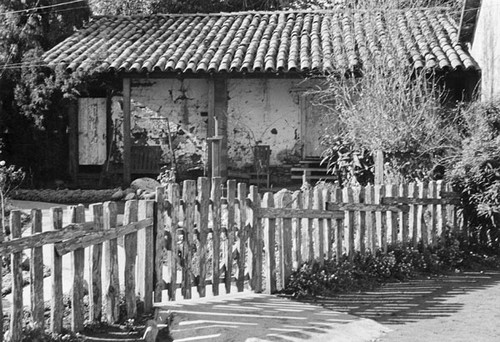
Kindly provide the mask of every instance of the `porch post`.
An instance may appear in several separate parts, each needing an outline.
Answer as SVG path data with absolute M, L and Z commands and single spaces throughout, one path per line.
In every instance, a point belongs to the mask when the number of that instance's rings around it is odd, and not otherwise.
M 223 182 L 227 179 L 227 150 L 228 146 L 227 137 L 227 79 L 222 79 L 210 78 L 208 81 L 208 123 L 207 131 L 208 151 L 208 169 L 212 178 L 217 175 L 212 174 L 214 169 L 218 170 Z M 217 122 L 218 131 L 215 131 L 215 122 Z M 218 151 L 213 150 L 217 145 Z M 211 165 L 216 162 L 220 165 Z
M 69 172 L 72 183 L 77 183 L 78 173 L 79 159 L 78 136 L 78 103 L 70 102 L 67 109 L 68 111 L 68 134 L 69 142 L 68 146 L 69 150 Z
M 218 127 L 218 132 L 215 132 L 215 134 L 221 137 L 220 146 L 220 152 L 219 159 L 220 163 L 219 168 L 223 183 L 227 180 L 228 171 L 227 169 L 228 163 L 227 164 L 228 155 L 227 151 L 228 149 L 227 131 L 228 131 L 227 109 L 228 105 L 227 100 L 227 80 L 224 78 L 220 79 L 215 79 L 214 96 L 215 94 L 215 115 L 217 119 Z
M 131 83 L 130 78 L 124 78 L 123 81 L 123 181 L 126 186 L 130 185 L 131 179 L 131 137 L 130 133 L 131 129 Z

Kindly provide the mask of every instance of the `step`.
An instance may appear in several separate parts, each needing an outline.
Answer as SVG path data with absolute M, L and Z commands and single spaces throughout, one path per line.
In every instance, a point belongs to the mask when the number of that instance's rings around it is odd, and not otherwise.
M 322 179 L 329 180 L 336 180 L 337 178 L 336 176 L 328 175 L 306 175 L 306 179 L 318 180 Z M 291 179 L 302 179 L 303 177 L 303 175 L 293 175 L 292 174 Z
M 291 172 L 302 172 L 306 171 L 313 172 L 328 172 L 328 170 L 326 167 L 322 168 L 306 167 L 296 167 L 298 168 L 293 168 L 292 167 Z

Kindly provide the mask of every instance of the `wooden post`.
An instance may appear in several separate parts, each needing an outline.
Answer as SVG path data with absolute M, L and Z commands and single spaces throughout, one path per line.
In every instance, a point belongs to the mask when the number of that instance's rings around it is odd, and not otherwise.
M 279 270 L 280 270 L 279 274 L 281 278 L 279 290 L 286 287 L 292 272 L 293 261 L 292 256 L 293 245 L 292 228 L 292 218 L 283 218 L 278 229 L 282 232 L 279 235 L 280 239 L 277 244 L 280 252 L 279 260 L 280 264 Z M 291 208 L 293 199 L 291 194 L 287 191 L 278 195 L 277 200 L 277 206 L 281 208 Z
M 221 137 L 219 149 L 219 163 L 220 163 L 219 167 L 220 177 L 222 177 L 222 182 L 225 182 L 227 179 L 228 157 L 227 153 L 228 147 L 228 142 L 227 138 L 228 134 L 227 111 L 228 104 L 227 85 L 227 80 L 222 78 L 216 78 L 214 86 L 214 108 L 218 123 L 218 131 L 215 133 Z
M 375 164 L 374 168 L 375 178 L 375 185 L 380 185 L 384 184 L 384 156 L 383 151 L 379 150 L 375 150 Z
M 169 296 L 169 300 L 176 300 L 177 280 L 177 261 L 178 255 L 177 236 L 177 232 L 179 220 L 180 195 L 179 184 L 169 184 L 167 191 L 167 198 L 169 202 L 167 206 L 167 211 L 168 213 L 166 226 L 169 234 L 170 250 L 169 275 L 170 281 L 168 288 Z
M 220 271 L 220 243 L 221 221 L 221 199 L 222 195 L 221 182 L 221 177 L 212 178 L 211 199 L 212 203 L 213 235 L 213 245 L 212 268 L 212 291 L 214 296 L 219 295 Z
M 210 197 L 210 182 L 208 178 L 204 177 L 200 177 L 197 184 L 198 188 L 199 218 L 198 227 L 200 244 L 199 255 L 199 263 L 200 271 L 198 289 L 199 297 L 206 297 L 207 258 L 208 248 L 207 241 L 209 230 L 208 225 L 209 219 Z
M 62 256 L 59 255 L 54 246 L 53 251 L 53 258 L 51 268 L 51 274 L 53 278 L 52 287 L 51 312 L 50 318 L 51 326 L 51 332 L 58 334 L 61 333 L 63 325 L 63 315 L 64 309 L 63 300 L 62 277 Z M 51 208 L 52 226 L 53 230 L 61 230 L 63 221 L 63 212 L 61 208 Z
M 427 227 L 425 220 L 425 216 L 424 207 L 423 205 L 418 205 L 417 210 L 417 230 L 418 236 L 422 239 L 422 243 L 425 248 L 429 243 Z M 426 198 L 427 190 L 424 183 L 420 182 L 422 183 L 418 183 L 418 197 L 421 199 Z
M 120 284 L 119 279 L 118 252 L 118 244 L 117 239 L 112 239 L 104 243 L 103 247 L 104 265 L 105 272 L 104 277 L 104 311 L 108 324 L 116 323 L 119 319 Z M 103 229 L 108 230 L 117 226 L 117 204 L 114 202 L 104 202 L 103 207 Z
M 303 261 L 303 257 L 301 252 L 302 240 L 302 218 L 294 218 L 292 221 L 293 246 L 293 268 L 298 269 L 301 265 Z M 302 209 L 302 199 L 301 192 L 298 190 L 293 193 L 292 198 L 292 209 Z
M 23 323 L 23 281 L 21 263 L 22 265 L 22 252 L 11 253 L 12 293 L 12 303 L 10 324 L 11 340 L 14 341 L 21 341 L 22 337 Z M 10 220 L 11 238 L 13 239 L 20 238 L 22 234 L 21 213 L 19 210 L 12 210 L 10 213 Z
M 335 250 L 336 262 L 339 263 L 341 258 L 343 254 L 344 224 L 343 220 L 340 219 L 336 219 L 334 238 L 335 240 Z M 333 202 L 338 203 L 343 203 L 343 194 L 342 189 L 336 188 L 332 194 L 332 198 Z
M 125 272 L 124 282 L 125 288 L 125 297 L 127 313 L 127 318 L 132 319 L 136 317 L 137 310 L 136 303 L 136 282 L 135 275 L 137 248 L 137 233 L 135 232 L 124 236 L 125 264 L 124 272 Z M 125 208 L 123 222 L 124 225 L 136 222 L 138 221 L 138 204 L 137 200 L 130 200 L 125 203 Z
M 433 204 L 428 205 L 428 209 L 430 213 L 430 243 L 433 247 L 437 245 L 437 205 Z M 430 180 L 428 190 L 429 188 L 428 197 L 436 200 L 437 196 L 437 190 L 436 183 L 435 181 L 431 181 Z
M 31 250 L 30 267 L 30 278 L 31 300 L 31 312 L 33 320 L 37 327 L 43 329 L 45 324 L 44 313 L 44 302 L 43 279 L 43 247 L 38 247 Z M 36 234 L 42 232 L 42 211 L 39 209 L 34 209 L 31 211 L 32 223 L 31 233 Z
M 137 270 L 137 276 L 138 282 L 137 287 L 137 291 L 139 295 L 139 299 L 144 303 L 144 313 L 148 314 L 152 312 L 153 298 L 153 281 L 154 259 L 154 251 L 153 226 L 150 226 L 138 231 L 137 242 L 138 254 L 137 261 L 138 265 Z M 154 201 L 148 200 L 140 200 L 138 208 L 138 219 L 141 220 L 154 217 Z
M 409 226 L 409 232 L 411 235 L 411 243 L 413 247 L 417 247 L 418 243 L 418 239 L 417 220 L 418 220 L 417 213 L 417 209 L 416 205 L 410 205 L 408 224 Z M 416 184 L 413 182 L 408 185 L 408 197 L 411 198 L 418 198 L 418 192 Z
M 324 233 L 325 257 L 330 260 L 333 256 L 333 247 L 332 243 L 333 241 L 333 219 L 324 219 L 324 227 L 323 225 Z M 323 201 L 321 209 L 325 211 L 327 210 L 327 203 L 331 201 L 331 193 L 329 189 L 324 189 L 322 194 L 323 198 Z
M 303 218 L 302 221 L 301 253 L 304 262 L 312 261 L 314 257 L 314 251 L 313 247 L 312 234 L 313 224 L 312 219 L 307 218 Z M 304 209 L 312 209 L 312 194 L 310 190 L 304 190 L 302 193 L 302 205 Z
M 262 276 L 263 258 L 262 260 L 263 245 L 261 219 L 257 213 L 261 206 L 261 202 L 257 186 L 252 185 L 250 188 L 250 199 L 252 203 L 252 228 L 250 234 L 250 239 L 251 263 L 252 267 L 250 284 L 252 290 L 259 294 L 262 290 Z
M 390 242 L 393 244 L 397 242 L 398 238 L 398 214 L 394 212 L 388 210 L 387 215 L 387 225 L 388 229 L 387 230 L 390 235 Z M 397 185 L 393 184 L 388 184 L 386 187 L 386 197 L 396 197 L 398 193 L 398 190 Z
M 184 229 L 183 252 L 183 291 L 185 299 L 191 299 L 191 290 L 193 282 L 192 277 L 192 253 L 194 241 L 195 206 L 196 204 L 196 182 L 193 180 L 187 180 L 183 182 L 182 197 L 184 204 Z
M 319 261 L 322 266 L 324 263 L 324 242 L 323 219 L 313 219 L 313 231 L 312 238 L 314 253 L 314 259 Z M 322 192 L 319 188 L 315 187 L 313 190 L 312 207 L 316 210 L 321 210 L 323 205 Z
M 164 217 L 165 207 L 165 187 L 161 186 L 156 189 L 154 231 L 154 243 L 155 247 L 154 260 L 154 302 L 162 302 L 162 292 L 164 288 L 163 283 L 163 260 L 165 244 L 165 221 Z
M 403 246 L 408 246 L 409 240 L 409 211 L 401 211 L 399 214 L 399 224 L 401 228 L 401 238 Z M 408 184 L 400 184 L 399 189 L 399 196 L 403 198 L 408 198 L 409 189 L 408 188 Z
M 85 260 L 85 251 L 82 247 L 72 252 L 73 266 L 74 271 L 73 280 L 71 315 L 71 328 L 73 332 L 79 332 L 83 330 L 84 316 L 84 305 L 83 301 L 84 293 L 83 284 L 84 280 Z M 85 222 L 85 209 L 83 205 L 69 207 L 70 219 L 70 223 L 81 223 Z
M 236 284 L 238 292 L 240 292 L 244 290 L 245 271 L 246 255 L 247 229 L 247 208 L 246 204 L 247 194 L 247 189 L 246 184 L 242 183 L 238 183 L 238 198 L 239 220 L 239 228 L 238 232 L 239 244 L 238 252 L 239 250 L 237 265 L 238 263 L 238 275 Z
M 446 188 L 446 183 L 441 180 L 437 180 L 437 194 L 438 198 L 440 198 L 442 202 L 441 201 L 442 204 L 437 205 L 438 219 L 437 233 L 439 237 L 443 238 L 445 235 L 447 228 L 447 223 L 446 225 L 447 219 L 446 200 L 442 198 L 441 194 Z
M 366 228 L 367 242 L 367 246 L 369 250 L 372 254 L 375 254 L 377 246 L 376 243 L 376 223 L 375 212 L 369 211 L 366 215 Z M 365 204 L 374 204 L 374 189 L 373 185 L 367 185 L 365 188 Z
M 382 211 L 375 211 L 376 221 L 376 225 L 377 247 L 382 249 L 383 253 L 387 253 L 387 216 L 386 212 Z M 374 200 L 375 204 L 381 204 L 381 199 L 385 193 L 385 189 L 384 185 L 375 185 L 374 196 Z
M 131 181 L 131 82 L 130 78 L 124 78 L 123 81 L 123 181 L 125 186 L 129 185 Z
M 90 259 L 89 266 L 90 264 L 89 283 L 89 321 L 100 321 L 102 314 L 102 243 L 91 246 L 90 251 Z M 95 226 L 94 230 L 103 230 L 103 208 L 101 203 L 89 205 L 89 211 L 91 212 Z
M 276 218 L 266 218 L 264 221 L 264 245 L 266 262 L 265 273 L 265 293 L 271 294 L 276 292 L 276 259 L 275 252 Z M 262 208 L 273 208 L 274 206 L 273 194 L 270 191 L 264 194 L 262 202 Z
M 213 155 L 212 148 L 213 148 L 212 144 L 210 140 L 213 137 L 217 135 L 217 133 L 215 130 L 215 120 L 216 122 L 215 115 L 215 82 L 213 78 L 208 78 L 208 106 L 207 139 L 208 145 L 207 151 L 208 155 L 207 162 L 207 168 L 210 178 L 214 176 L 212 173 L 213 163 L 212 159 Z
M 69 162 L 68 169 L 71 181 L 76 183 L 77 181 L 79 162 L 78 136 L 78 106 L 76 101 L 69 104 L 68 109 L 68 149 L 69 153 L 68 160 Z
M 226 293 L 230 293 L 231 289 L 232 272 L 233 260 L 233 251 L 235 228 L 235 211 L 236 185 L 236 180 L 228 180 L 227 183 L 227 243 L 227 250 L 226 255 L 227 257 L 225 261 L 226 266 L 225 275 L 225 283 Z
M 357 243 L 355 243 L 356 247 L 360 252 L 363 256 L 366 252 L 366 244 L 367 228 L 366 221 L 367 212 L 362 210 L 358 212 L 358 235 L 356 239 Z M 365 203 L 365 198 L 366 194 L 365 191 L 365 187 L 360 187 L 358 192 L 356 194 L 356 202 L 361 203 Z
M 344 236 L 346 236 L 346 249 L 348 257 L 352 260 L 354 256 L 354 234 L 355 224 L 354 220 L 355 214 L 353 210 L 349 210 L 345 212 L 345 231 Z M 353 203 L 354 199 L 353 194 L 353 190 L 350 186 L 343 189 L 343 203 Z

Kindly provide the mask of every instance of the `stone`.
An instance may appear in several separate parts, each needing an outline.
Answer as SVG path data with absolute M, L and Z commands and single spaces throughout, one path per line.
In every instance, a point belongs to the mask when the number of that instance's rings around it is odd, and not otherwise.
M 156 180 L 152 178 L 144 177 L 136 179 L 131 183 L 130 188 L 131 188 L 135 191 L 137 191 L 137 189 L 141 189 L 145 191 L 151 192 L 155 192 L 157 187 L 161 186 L 161 184 Z
M 141 198 L 146 200 L 150 200 L 155 198 L 156 194 L 155 192 L 143 192 L 141 196 Z
M 133 191 L 132 193 L 128 193 L 125 197 L 124 200 L 126 201 L 130 200 L 134 200 L 136 197 L 136 195 Z
M 123 190 L 119 190 L 117 191 L 111 196 L 111 200 L 116 201 L 120 200 L 125 196 L 125 192 Z
M 156 340 L 158 333 L 158 326 L 155 320 L 148 320 L 146 323 L 145 327 L 145 331 L 143 336 L 143 340 L 146 342 L 156 342 Z

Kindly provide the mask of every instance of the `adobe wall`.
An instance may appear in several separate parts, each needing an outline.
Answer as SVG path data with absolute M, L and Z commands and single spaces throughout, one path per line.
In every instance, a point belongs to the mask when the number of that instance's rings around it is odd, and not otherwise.
M 168 127 L 172 138 L 178 164 L 184 163 L 190 167 L 201 167 L 206 165 L 207 147 L 208 103 L 208 79 L 140 79 L 132 80 L 131 89 L 131 127 L 133 144 L 144 145 L 160 145 L 163 150 L 163 163 L 169 163 L 171 158 L 168 140 Z M 251 165 L 253 161 L 253 147 L 256 143 L 271 145 L 271 164 L 279 164 L 277 156 L 280 151 L 295 149 L 300 152 L 300 115 L 299 94 L 302 89 L 298 80 L 280 79 L 229 79 L 227 83 L 228 109 L 228 165 L 236 169 Z M 120 161 L 123 148 L 122 129 L 123 114 L 121 97 L 112 97 L 112 112 L 115 152 L 112 160 Z

